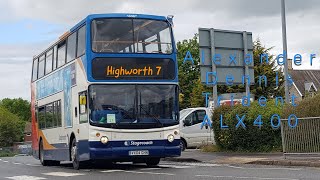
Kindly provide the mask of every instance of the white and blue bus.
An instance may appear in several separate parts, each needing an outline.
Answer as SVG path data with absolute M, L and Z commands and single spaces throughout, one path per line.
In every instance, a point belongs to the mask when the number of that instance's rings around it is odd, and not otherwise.
M 135 14 L 96 14 L 88 16 L 69 31 L 61 36 L 58 41 L 38 55 L 34 56 L 31 87 L 33 155 L 41 161 L 42 165 L 56 165 L 63 161 L 72 161 L 74 169 L 78 169 L 88 162 L 95 161 L 116 162 L 143 162 L 149 165 L 158 165 L 160 158 L 180 156 L 179 114 L 178 99 L 178 73 L 175 43 L 172 30 L 172 17 Z

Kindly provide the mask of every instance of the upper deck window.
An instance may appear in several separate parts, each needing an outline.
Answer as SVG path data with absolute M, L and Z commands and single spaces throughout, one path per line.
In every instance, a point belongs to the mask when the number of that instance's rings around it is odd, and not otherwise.
M 170 28 L 167 22 L 163 21 L 152 20 L 144 19 L 121 19 L 97 19 L 92 21 L 92 49 L 94 52 L 111 53 L 151 53 L 172 54 L 172 46 L 171 33 Z
M 57 59 L 58 57 L 57 62 L 57 67 L 60 67 L 65 64 L 66 56 L 66 41 L 64 41 L 59 44 L 58 45 L 58 52 Z

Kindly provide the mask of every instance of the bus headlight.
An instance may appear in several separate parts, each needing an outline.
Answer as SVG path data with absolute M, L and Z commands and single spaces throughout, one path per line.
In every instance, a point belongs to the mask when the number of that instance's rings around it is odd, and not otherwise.
M 170 143 L 174 141 L 174 136 L 171 134 L 167 136 L 167 139 Z
M 108 143 L 108 137 L 104 136 L 103 135 L 100 139 L 101 143 L 105 144 Z

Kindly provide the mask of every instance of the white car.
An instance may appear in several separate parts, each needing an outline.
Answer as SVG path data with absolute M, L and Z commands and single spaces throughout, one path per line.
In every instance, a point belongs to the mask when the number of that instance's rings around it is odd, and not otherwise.
M 184 109 L 180 111 L 180 132 L 181 140 L 180 144 L 182 152 L 183 151 L 187 148 L 192 147 L 198 147 L 202 145 L 216 144 L 215 143 L 214 138 L 214 134 L 212 128 L 205 126 L 201 129 L 201 123 L 203 122 L 205 115 L 209 115 L 208 116 L 210 120 L 212 115 L 212 110 L 208 108 L 202 107 L 198 107 L 196 108 L 192 108 Z

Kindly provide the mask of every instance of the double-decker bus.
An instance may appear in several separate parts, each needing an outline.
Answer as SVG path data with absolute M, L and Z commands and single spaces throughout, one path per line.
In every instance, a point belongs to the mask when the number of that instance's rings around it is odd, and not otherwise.
M 172 29 L 172 17 L 135 14 L 96 14 L 88 16 L 60 37 L 58 41 L 38 55 L 34 56 L 31 86 L 32 136 L 33 155 L 45 166 L 58 164 L 62 161 L 72 161 L 73 167 L 77 169 L 91 161 L 118 162 L 141 162 L 151 166 L 159 164 L 160 158 L 177 156 L 181 155 L 179 129 L 178 84 L 176 50 Z

